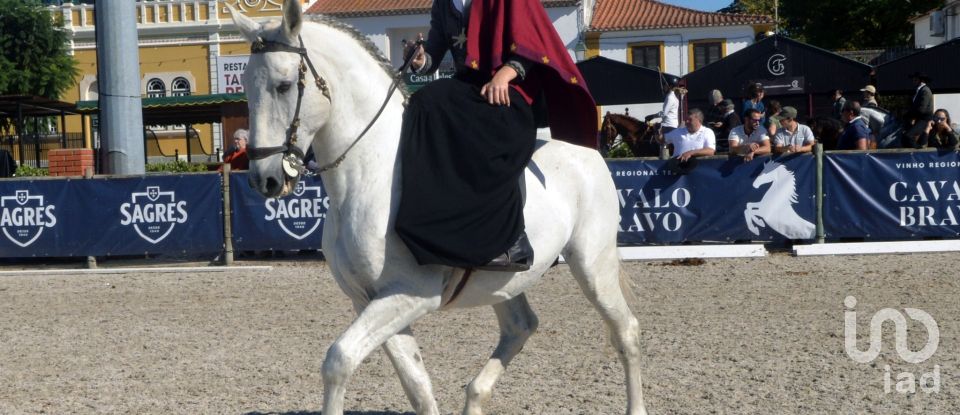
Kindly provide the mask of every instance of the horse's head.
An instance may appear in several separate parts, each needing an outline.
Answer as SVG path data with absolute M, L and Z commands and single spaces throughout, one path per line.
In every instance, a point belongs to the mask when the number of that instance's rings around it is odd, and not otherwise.
M 613 145 L 614 142 L 618 134 L 618 132 L 612 120 L 613 116 L 610 112 L 607 112 L 603 120 L 601 128 L 601 141 L 605 143 L 609 146 Z
M 781 171 L 786 171 L 783 165 L 774 161 L 769 161 L 764 163 L 762 172 L 755 180 L 753 183 L 753 188 L 758 188 L 764 184 L 771 183 L 777 180 Z
M 314 73 L 310 59 L 301 43 L 300 34 L 303 23 L 301 0 L 285 0 L 282 21 L 260 24 L 229 6 L 233 20 L 244 37 L 252 44 L 251 55 L 242 80 L 248 101 L 250 128 L 248 150 L 250 157 L 249 178 L 251 186 L 267 197 L 279 197 L 287 194 L 293 190 L 300 174 L 296 165 L 297 159 L 301 160 L 313 138 L 329 117 L 330 105 L 329 93 L 321 74 Z

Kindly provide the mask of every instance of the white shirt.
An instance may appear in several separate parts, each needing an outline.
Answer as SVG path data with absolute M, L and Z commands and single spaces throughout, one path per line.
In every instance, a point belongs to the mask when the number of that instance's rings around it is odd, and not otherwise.
M 731 130 L 729 137 L 729 146 L 747 145 L 753 143 L 760 145 L 762 145 L 764 141 L 769 140 L 765 129 L 757 127 L 753 133 L 748 136 L 745 132 L 745 126 L 741 125 Z
M 452 0 L 454 6 L 459 12 L 463 13 L 465 9 L 469 9 L 471 2 L 471 0 Z
M 662 127 L 678 128 L 679 124 L 679 107 L 680 105 L 679 100 L 674 92 L 670 91 L 667 95 L 663 107 Z
M 673 157 L 678 157 L 689 151 L 704 149 L 705 148 L 716 149 L 715 136 L 714 132 L 709 128 L 701 125 L 700 129 L 693 133 L 689 132 L 687 128 L 679 128 L 668 133 L 664 138 L 665 142 L 674 146 L 674 152 Z
M 780 128 L 774 138 L 773 141 L 774 146 L 793 146 L 791 145 L 803 146 L 811 144 L 815 141 L 812 131 L 808 126 L 798 123 L 797 130 L 796 132 L 792 133 L 785 128 Z

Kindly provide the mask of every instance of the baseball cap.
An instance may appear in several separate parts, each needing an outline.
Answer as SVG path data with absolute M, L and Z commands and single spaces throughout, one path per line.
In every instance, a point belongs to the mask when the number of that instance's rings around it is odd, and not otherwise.
M 875 87 L 872 85 L 868 85 L 863 88 L 859 90 L 862 92 L 868 92 L 872 94 L 876 95 L 877 91 Z
M 797 111 L 794 107 L 788 106 L 781 109 L 780 116 L 783 118 L 796 119 L 797 117 Z

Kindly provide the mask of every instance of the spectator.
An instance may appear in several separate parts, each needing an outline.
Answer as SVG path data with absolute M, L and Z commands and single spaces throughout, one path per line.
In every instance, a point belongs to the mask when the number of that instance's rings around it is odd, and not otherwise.
M 739 155 L 743 155 L 745 163 L 751 161 L 754 157 L 769 154 L 771 153 L 771 145 L 765 129 L 761 128 L 762 116 L 758 110 L 754 109 L 749 109 L 746 114 L 744 125 L 735 128 L 731 130 L 729 137 L 730 154 Z
M 843 96 L 843 90 L 836 89 L 833 93 L 833 99 L 832 116 L 837 119 L 844 121 L 842 113 L 847 101 Z
M 875 142 L 879 141 L 885 137 L 880 137 L 881 132 L 886 124 L 891 121 L 891 116 L 889 112 L 875 105 L 861 107 L 861 117 L 871 131 L 871 140 Z
M 722 93 L 718 90 L 712 90 L 709 97 L 710 107 L 706 110 L 704 123 L 716 132 L 716 124 L 720 123 L 725 112 L 725 110 L 721 104 L 724 100 Z
M 927 125 L 926 121 L 930 119 L 933 114 L 933 97 L 931 89 L 927 84 L 931 81 L 928 76 L 921 72 L 916 72 L 910 75 L 916 89 L 909 108 L 905 116 L 906 123 L 904 127 L 907 132 L 904 137 L 904 147 L 911 148 L 915 148 L 919 145 L 918 140 L 922 134 Z
M 742 125 L 740 116 L 736 113 L 733 101 L 726 99 L 721 103 L 721 107 L 724 110 L 723 117 L 715 133 L 718 144 L 718 152 L 728 152 L 729 150 L 728 138 L 731 130 Z
M 7 177 L 13 177 L 13 176 L 17 169 L 17 163 L 9 151 L 0 148 L 0 178 Z
M 233 134 L 235 151 L 224 157 L 223 162 L 231 165 L 232 170 L 245 170 L 249 169 L 249 159 L 247 153 L 248 130 L 244 129 L 239 129 Z
M 837 147 L 838 150 L 865 150 L 869 149 L 869 145 L 871 133 L 866 124 L 861 117 L 861 107 L 858 101 L 851 101 L 846 103 L 841 112 L 843 120 L 846 124 L 843 132 L 838 140 Z
M 862 108 L 878 108 L 879 105 L 876 99 L 876 95 L 877 93 L 876 88 L 872 85 L 868 85 L 859 90 L 863 93 L 863 103 Z
M 765 124 L 765 106 L 762 101 L 765 94 L 762 84 L 754 83 L 749 86 L 747 93 L 749 98 L 743 102 L 743 108 L 741 112 L 742 119 L 747 120 L 747 112 L 752 109 L 758 110 L 761 115 L 761 125 Z
M 665 98 L 661 115 L 662 119 L 661 124 L 662 134 L 667 134 L 679 127 L 680 99 L 685 91 L 681 88 L 677 87 L 675 82 L 671 82 L 671 87 Z
M 703 125 L 704 113 L 700 110 L 695 108 L 690 110 L 685 120 L 685 128 L 678 128 L 663 136 L 658 137 L 662 144 L 668 144 L 673 146 L 673 158 L 679 159 L 682 162 L 686 162 L 692 158 L 714 155 L 716 150 L 716 141 L 715 136 L 712 130 Z
M 813 132 L 808 126 L 799 123 L 797 119 L 797 110 L 789 106 L 783 108 L 780 115 L 780 121 L 781 127 L 773 138 L 774 152 L 778 154 L 787 153 L 806 153 L 811 152 L 816 142 Z
M 770 100 L 770 114 L 764 126 L 767 130 L 769 137 L 774 137 L 779 129 L 781 129 L 780 122 L 782 107 L 779 101 L 775 100 Z
M 958 133 L 953 127 L 949 112 L 945 109 L 938 109 L 934 114 L 933 119 L 927 122 L 924 132 L 920 138 L 921 145 L 936 148 L 940 150 L 956 150 L 958 142 Z

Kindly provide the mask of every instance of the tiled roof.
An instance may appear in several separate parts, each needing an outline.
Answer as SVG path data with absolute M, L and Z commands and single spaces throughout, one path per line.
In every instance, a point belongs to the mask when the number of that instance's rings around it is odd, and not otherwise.
M 732 26 L 762 24 L 773 24 L 774 20 L 770 16 L 705 12 L 661 3 L 653 0 L 597 0 L 591 26 L 589 30 L 602 32 L 613 31 L 654 29 L 699 27 Z
M 307 14 L 322 14 L 339 17 L 361 17 L 395 15 L 422 14 L 429 13 L 434 0 L 319 0 L 307 10 Z M 545 7 L 556 7 L 573 6 L 577 5 L 577 0 L 541 0 Z

